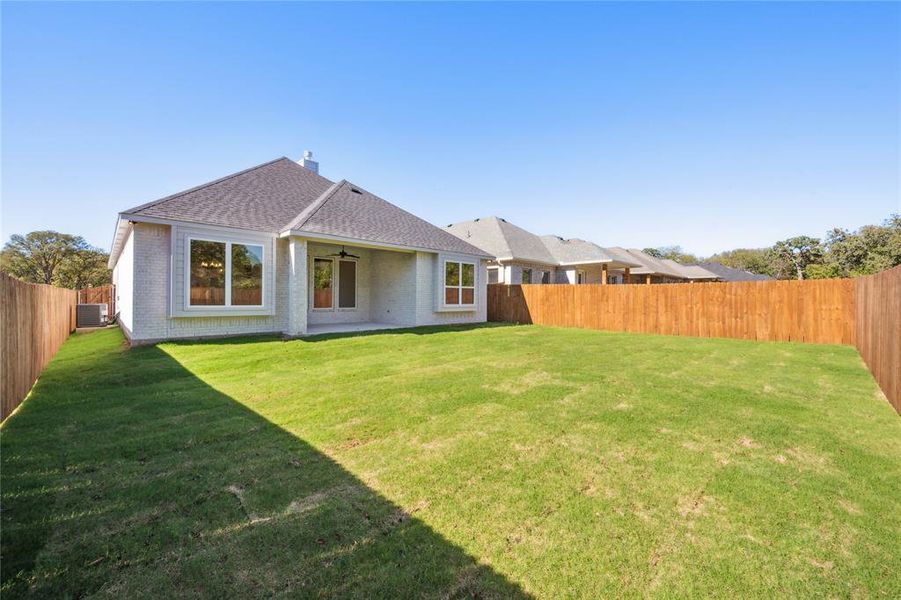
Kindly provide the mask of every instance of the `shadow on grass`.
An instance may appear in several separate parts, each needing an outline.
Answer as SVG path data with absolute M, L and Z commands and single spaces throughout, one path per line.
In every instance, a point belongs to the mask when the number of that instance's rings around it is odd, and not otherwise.
M 527 597 L 517 585 L 477 561 L 408 512 L 381 496 L 323 453 L 214 389 L 155 346 L 125 350 L 118 332 L 104 331 L 73 338 L 56 357 L 19 413 L 4 424 L 2 436 L 2 593 L 5 598 L 28 596 L 82 596 L 98 592 L 119 596 L 246 596 L 274 595 L 342 597 Z

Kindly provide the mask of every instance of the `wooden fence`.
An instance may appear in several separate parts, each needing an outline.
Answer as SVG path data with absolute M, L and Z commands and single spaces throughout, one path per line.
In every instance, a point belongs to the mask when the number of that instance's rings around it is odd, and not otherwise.
M 489 285 L 488 320 L 527 323 L 606 330 L 706 337 L 722 337 L 758 340 L 848 344 L 855 344 L 854 285 L 851 279 L 826 280 L 635 285 Z
M 856 278 L 854 282 L 856 305 L 855 319 L 856 325 L 856 347 L 888 399 L 897 411 L 901 414 L 901 265 L 875 275 Z
M 493 284 L 488 286 L 488 320 L 619 331 L 707 337 L 720 337 L 767 341 L 787 341 L 855 345 L 892 405 L 901 413 L 901 266 L 876 275 L 852 279 L 675 284 L 659 285 L 515 285 Z
M 2 367 L 2 378 L 0 406 L 0 420 L 4 419 L 22 402 L 43 369 L 75 328 L 76 291 L 49 286 L 24 283 L 0 273 L 0 363 Z
M 115 286 L 111 284 L 89 288 L 85 288 L 78 290 L 78 304 L 108 304 L 108 318 L 111 320 L 116 313 L 115 292 Z

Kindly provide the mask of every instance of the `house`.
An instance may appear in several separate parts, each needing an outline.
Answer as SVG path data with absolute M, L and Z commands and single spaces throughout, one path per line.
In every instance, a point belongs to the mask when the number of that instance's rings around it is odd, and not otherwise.
M 672 260 L 657 258 L 637 249 L 628 249 L 620 247 L 612 247 L 603 249 L 610 255 L 622 261 L 629 260 L 636 262 L 639 266 L 631 269 L 628 274 L 623 270 L 612 272 L 616 283 L 643 283 L 648 284 L 671 283 L 683 283 L 720 280 L 717 275 L 699 266 L 686 266 Z
M 560 283 L 578 284 L 589 283 L 606 284 L 611 282 L 608 274 L 614 269 L 627 270 L 640 264 L 628 258 L 623 260 L 612 257 L 596 244 L 581 239 L 567 239 L 552 235 L 538 236 L 519 227 L 502 218 L 491 216 L 449 225 L 444 229 L 462 240 L 477 246 L 494 257 L 488 266 L 488 283 L 518 284 L 523 283 L 541 284 Z
M 695 265 L 703 269 L 716 275 L 722 281 L 730 282 L 749 281 L 768 281 L 774 279 L 769 276 L 733 268 L 714 262 L 703 262 Z
M 331 332 L 486 321 L 487 256 L 482 250 L 409 213 L 346 180 L 334 182 L 318 174 L 318 165 L 307 152 L 300 164 L 284 157 L 119 213 L 109 262 L 116 288 L 119 323 L 132 344 L 166 339 L 265 333 L 279 333 L 291 336 Z

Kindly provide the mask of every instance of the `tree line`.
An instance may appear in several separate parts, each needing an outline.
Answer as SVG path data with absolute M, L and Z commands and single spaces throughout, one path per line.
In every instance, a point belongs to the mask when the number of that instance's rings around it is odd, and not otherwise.
M 79 289 L 107 284 L 111 281 L 110 271 L 107 267 L 108 253 L 87 243 L 82 237 L 53 231 L 36 231 L 23 235 L 12 235 L 0 253 L 0 271 L 29 283 L 46 284 L 73 289 Z
M 716 262 L 726 266 L 780 279 L 816 279 L 842 277 L 853 277 L 877 273 L 901 264 L 901 215 L 893 214 L 880 225 L 865 225 L 854 231 L 841 228 L 833 228 L 822 238 L 798 236 L 782 240 L 768 248 L 737 249 L 721 252 L 705 258 L 684 252 L 679 245 L 644 249 L 646 253 L 659 258 L 668 258 L 684 264 L 695 264 L 701 262 Z

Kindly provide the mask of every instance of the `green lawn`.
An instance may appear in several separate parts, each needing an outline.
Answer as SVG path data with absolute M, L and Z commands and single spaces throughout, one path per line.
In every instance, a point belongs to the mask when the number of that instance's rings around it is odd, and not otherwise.
M 2 596 L 26 596 L 187 597 L 191 596 L 434 597 L 762 596 L 901 597 L 901 420 L 882 397 L 854 348 L 620 334 L 526 326 L 429 329 L 307 340 L 248 339 L 128 349 L 115 329 L 75 336 L 60 350 L 28 400 L 2 429 Z

